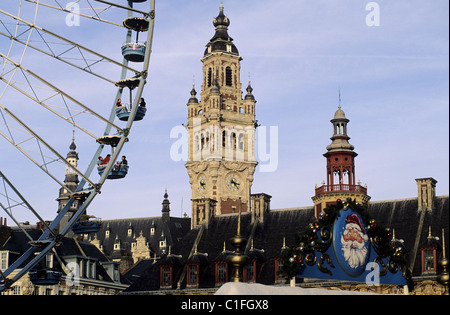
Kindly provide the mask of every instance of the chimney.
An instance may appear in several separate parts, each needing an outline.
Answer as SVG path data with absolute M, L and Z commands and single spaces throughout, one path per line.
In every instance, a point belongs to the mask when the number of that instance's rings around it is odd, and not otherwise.
M 428 178 L 422 178 L 416 179 L 417 184 L 418 188 L 418 209 L 419 211 L 424 209 L 430 211 L 433 209 L 433 204 L 436 193 L 435 189 L 437 181 L 430 177 Z
M 264 193 L 260 193 L 258 194 L 252 194 L 251 196 L 252 208 L 252 222 L 253 222 L 257 219 L 258 219 L 260 223 L 264 221 L 264 217 L 266 213 L 270 210 L 270 203 L 272 196 L 269 195 Z

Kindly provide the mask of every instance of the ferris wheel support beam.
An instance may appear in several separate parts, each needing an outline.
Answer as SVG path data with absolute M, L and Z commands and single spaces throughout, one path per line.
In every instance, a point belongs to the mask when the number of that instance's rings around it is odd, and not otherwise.
M 18 68 L 19 68 L 32 76 L 45 84 L 55 91 L 66 97 L 70 100 L 75 103 L 79 106 L 88 111 L 92 114 L 99 119 L 115 128 L 120 131 L 123 129 L 119 127 L 113 123 L 83 104 L 68 94 L 58 88 L 46 80 L 36 74 L 30 70 L 25 68 L 11 59 L 7 56 L 0 52 L 0 57 L 4 58 L 13 64 Z
M 113 6 L 130 11 L 141 14 L 145 15 L 149 15 L 149 12 L 145 12 L 140 10 L 135 9 L 131 7 L 121 5 L 107 1 L 101 0 L 94 0 L 94 1 L 109 5 Z M 154 9 L 154 6 L 153 7 Z
M 19 201 L 14 201 L 18 204 L 16 205 L 21 205 L 23 206 L 32 212 L 35 216 L 43 225 L 45 227 L 49 230 L 49 226 L 33 208 L 28 202 L 15 187 L 1 171 L 0 172 L 0 179 L 2 179 L 4 183 L 5 189 L 5 194 L 6 192 L 6 188 L 5 184 L 9 186 L 20 199 L 21 200 L 20 204 Z M 22 230 L 25 234 L 31 240 L 33 240 L 29 234 L 20 226 L 13 216 L 11 210 L 12 206 L 7 207 L 5 206 L 0 202 L 0 208 L 1 206 L 4 210 L 14 221 Z M 56 235 L 51 229 L 50 231 L 55 238 L 57 236 Z M 11 199 L 7 194 L 6 197 L 9 201 Z
M 71 192 L 71 190 L 54 176 L 44 168 L 28 154 L 25 151 L 25 150 L 18 145 L 11 139 L 6 136 L 3 132 L 0 132 L 1 137 L 2 136 L 15 147 L 24 155 L 29 159 L 37 166 L 49 176 L 62 187 L 68 191 L 69 192 Z
M 16 37 L 8 35 L 0 31 L 0 35 L 2 35 L 21 44 L 26 45 L 31 48 L 50 57 L 54 58 L 71 66 L 95 76 L 108 82 L 114 84 L 115 82 L 96 73 L 87 69 L 87 67 L 85 68 L 79 66 L 74 63 L 71 62 L 53 54 L 47 52 L 28 43 L 28 46 L 26 42 L 21 40 Z
M 51 152 L 57 156 L 59 160 L 60 160 L 73 170 L 84 179 L 93 186 L 95 185 L 93 182 L 88 179 L 85 175 L 72 165 L 52 147 L 40 137 L 24 123 L 16 116 L 9 110 L 1 105 L 0 104 L 0 108 L 4 110 L 7 113 L 23 127 L 31 134 L 40 142 L 46 146 Z
M 59 223 L 69 210 L 73 204 L 74 198 L 70 198 L 66 205 L 64 207 L 58 214 L 54 220 L 50 223 L 49 228 L 45 230 L 38 240 L 46 240 L 50 233 L 50 230 L 54 230 L 59 224 Z M 20 268 L 22 264 L 26 262 L 37 250 L 37 247 L 30 247 L 26 252 L 9 266 L 3 273 L 4 278 L 8 277 L 9 274 Z M 0 292 L 9 287 L 16 281 L 18 280 L 32 268 L 37 262 L 45 256 L 43 255 L 39 255 L 39 259 L 33 259 L 33 261 L 29 263 L 16 274 L 14 276 L 12 279 L 7 279 L 4 284 L 0 284 Z M 46 249 L 45 249 L 47 254 L 58 242 L 54 241 L 48 245 Z M 84 178 L 79 183 L 77 190 L 85 184 Z M 38 258 L 38 256 L 35 257 Z
M 142 93 L 148 74 L 148 69 L 150 61 L 154 29 L 155 15 L 155 0 L 152 0 L 150 15 L 151 22 L 150 22 L 148 34 L 147 39 L 147 52 L 144 61 L 143 69 L 146 69 L 142 73 L 141 79 L 132 108 L 132 110 L 125 129 L 130 130 L 137 112 L 138 106 Z M 100 0 L 95 0 L 98 1 Z
M 69 230 L 72 226 L 81 216 L 85 212 L 87 207 L 92 201 L 97 193 L 93 190 L 83 204 L 72 217 L 63 229 L 60 231 L 60 235 L 52 240 L 48 245 L 25 266 L 16 274 L 13 277 L 9 282 L 13 283 L 19 279 L 24 275 L 32 268 L 47 254 L 56 246 L 59 244 L 59 239 L 63 237 Z M 40 240 L 45 240 L 48 236 L 49 232 L 57 226 L 62 218 L 67 212 L 73 202 L 74 198 L 71 198 L 64 208 L 59 214 L 55 220 L 50 224 L 49 229 L 45 230 L 39 239 Z M 22 256 L 7 269 L 3 274 L 5 278 L 13 271 L 17 268 L 36 252 L 37 248 L 35 247 L 30 247 L 24 255 Z M 3 289 L 0 284 L 0 293 Z
M 9 83 L 9 85 L 21 93 L 45 108 L 53 113 L 73 126 L 77 128 L 93 138 L 96 139 L 97 137 L 84 128 L 75 123 L 72 118 L 79 114 L 81 114 L 80 113 L 73 115 L 69 117 L 65 117 L 54 110 L 49 107 L 51 106 L 48 105 L 43 101 L 38 100 L 37 98 L 24 91 L 18 87 L 14 84 L 12 84 L 2 77 L 0 77 L 0 81 L 1 80 L 6 83 Z

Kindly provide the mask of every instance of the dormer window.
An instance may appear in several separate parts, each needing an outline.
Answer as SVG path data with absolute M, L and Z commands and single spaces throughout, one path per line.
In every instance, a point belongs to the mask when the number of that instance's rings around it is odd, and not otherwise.
M 0 253 L 0 270 L 5 270 L 9 267 L 8 264 L 8 251 L 3 251 L 1 252 Z
M 133 230 L 134 229 L 130 228 L 128 230 L 128 236 L 132 236 Z
M 188 274 L 187 281 L 188 285 L 198 285 L 198 280 L 199 264 L 189 264 L 188 267 Z
M 150 235 L 154 235 L 155 233 L 155 229 L 156 228 L 152 227 L 150 229 Z
M 256 260 L 252 260 L 245 266 L 244 271 L 244 281 L 247 282 L 255 282 L 255 270 Z
M 226 282 L 227 282 L 228 277 L 227 276 L 227 263 L 225 262 L 219 262 L 217 263 L 216 264 L 216 285 L 218 284 L 222 284 Z
M 422 263 L 422 272 L 425 273 L 435 273 L 436 271 L 436 249 L 432 248 L 430 249 L 422 249 L 421 253 Z

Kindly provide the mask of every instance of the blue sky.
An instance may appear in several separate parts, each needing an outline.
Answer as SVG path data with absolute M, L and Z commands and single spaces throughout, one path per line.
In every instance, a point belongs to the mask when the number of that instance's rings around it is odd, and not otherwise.
M 432 177 L 437 180 L 437 195 L 449 194 L 449 2 L 442 0 L 420 1 L 413 0 L 375 1 L 380 10 L 380 26 L 368 26 L 366 22 L 368 1 L 342 0 L 284 0 L 280 2 L 261 0 L 224 0 L 225 13 L 231 21 L 229 32 L 242 57 L 241 80 L 245 88 L 249 73 L 257 102 L 256 115 L 261 126 L 278 128 L 278 168 L 272 172 L 262 172 L 258 167 L 254 177 L 252 193 L 264 192 L 272 195 L 272 209 L 311 206 L 315 183 L 320 185 L 326 174 L 324 153 L 331 142 L 332 130 L 330 121 L 338 107 L 340 88 L 342 108 L 349 120 L 348 133 L 358 155 L 356 159 L 356 179 L 367 185 L 372 201 L 415 197 L 417 193 L 416 178 Z M 160 215 L 164 191 L 167 187 L 173 217 L 190 211 L 190 194 L 189 179 L 183 162 L 172 161 L 169 150 L 176 140 L 169 137 L 173 128 L 187 122 L 187 104 L 194 76 L 197 89 L 200 93 L 202 66 L 200 61 L 207 43 L 214 34 L 212 19 L 219 13 L 220 0 L 157 1 L 155 32 L 148 80 L 144 93 L 149 109 L 146 119 L 133 125 L 132 134 L 123 151 L 131 165 L 127 179 L 107 182 L 87 211 L 104 219 L 156 216 Z M 59 186 L 0 137 L 1 169 L 39 213 L 51 220 L 56 212 Z M 114 87 L 54 61 L 40 62 L 46 58 L 28 48 L 22 65 L 41 75 L 102 113 L 109 111 L 116 91 Z M 66 13 L 56 13 L 51 9 L 39 8 L 37 24 L 121 61 L 120 46 L 126 33 L 122 28 L 81 19 L 79 26 L 68 27 L 65 23 Z M 17 112 L 27 121 L 37 119 L 37 127 L 65 156 L 72 138 L 72 126 L 65 125 L 32 107 L 26 107 L 9 88 L 0 99 L 0 104 Z M 96 144 L 85 140 L 77 130 L 75 137 L 81 170 L 85 169 L 96 149 Z M 96 68 L 114 80 L 119 76 L 116 68 Z M 17 9 L 12 2 L 0 4 L 0 9 L 16 14 Z M 9 40 L 0 37 L 0 52 L 9 48 Z M 64 179 L 64 166 L 54 169 L 60 180 Z M 124 13 L 119 10 L 110 15 L 120 22 Z M 13 47 L 21 52 L 19 43 Z

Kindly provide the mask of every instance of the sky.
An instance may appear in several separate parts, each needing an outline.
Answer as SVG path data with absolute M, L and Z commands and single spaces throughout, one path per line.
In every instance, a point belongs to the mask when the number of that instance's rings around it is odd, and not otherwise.
M 356 153 L 356 180 L 367 186 L 372 201 L 417 197 L 416 178 L 432 177 L 437 180 L 436 195 L 449 195 L 449 2 L 444 0 L 381 0 L 377 1 L 351 0 L 285 0 L 276 2 L 264 0 L 223 0 L 224 10 L 231 22 L 228 32 L 242 56 L 241 79 L 244 89 L 250 77 L 256 101 L 256 119 L 274 138 L 275 143 L 268 143 L 269 161 L 262 151 L 256 154 L 258 162 L 251 193 L 266 193 L 272 196 L 271 209 L 313 206 L 314 186 L 326 179 L 326 162 L 323 156 L 332 135 L 331 120 L 340 103 L 348 119 L 348 135 Z M 88 212 L 103 219 L 113 219 L 160 216 L 165 188 L 169 195 L 172 216 L 190 215 L 190 185 L 184 161 L 179 161 L 170 153 L 178 138 L 171 138 L 171 132 L 187 122 L 187 105 L 193 82 L 200 95 L 203 54 L 207 43 L 214 34 L 213 18 L 219 14 L 220 0 L 156 0 L 156 17 L 148 80 L 143 93 L 149 108 L 145 120 L 134 123 L 128 142 L 122 151 L 131 166 L 126 179 L 107 181 L 102 190 L 89 207 Z M 22 57 L 23 46 L 0 35 L 0 52 L 7 54 L 26 67 L 103 115 L 109 115 L 117 89 L 111 84 L 47 57 L 28 47 Z M 4 139 L 0 137 L 0 169 L 42 217 L 51 221 L 56 215 L 59 185 Z M 78 25 L 67 26 L 67 13 L 39 6 L 36 24 L 121 62 L 120 47 L 125 38 L 125 28 L 81 18 Z M 65 156 L 73 137 L 74 128 L 0 81 L 0 104 L 14 112 Z M 94 155 L 97 143 L 77 130 L 75 134 L 80 170 L 84 172 Z M 120 77 L 120 69 L 107 63 L 99 63 L 92 68 L 114 82 Z M 106 124 L 80 113 L 76 119 L 100 135 Z M 65 164 L 49 163 L 50 172 L 60 181 L 64 180 Z M 23 2 L 20 14 L 24 19 L 34 20 L 35 5 Z M 21 0 L 1 2 L 0 9 L 16 15 Z M 57 102 L 43 82 L 36 82 L 42 89 L 36 89 L 39 98 Z M 115 8 L 104 15 L 120 23 L 127 13 Z M 8 66 L 0 64 L 3 77 L 9 78 Z M 39 35 L 34 31 L 32 41 L 40 48 Z M 149 3 L 135 4 L 137 9 L 148 10 Z M 6 25 L 10 19 L 0 12 L 0 20 Z M 25 77 L 18 71 L 13 80 L 22 81 Z M 94 172 L 90 178 L 95 182 L 99 176 Z M 63 44 L 52 49 L 64 49 Z M 42 1 L 55 4 L 53 0 Z

